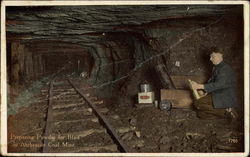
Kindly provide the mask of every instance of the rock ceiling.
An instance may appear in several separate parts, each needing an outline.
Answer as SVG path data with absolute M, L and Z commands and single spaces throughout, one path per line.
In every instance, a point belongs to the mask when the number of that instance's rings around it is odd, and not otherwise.
M 242 24 L 242 6 L 228 5 L 137 5 L 123 6 L 115 5 L 103 6 L 65 6 L 7 7 L 6 12 L 7 42 L 9 43 L 16 40 L 27 41 L 26 45 L 30 50 L 30 52 L 41 54 L 42 52 L 51 54 L 53 48 L 60 53 L 70 55 L 72 51 L 70 49 L 88 54 L 94 58 L 94 68 L 90 67 L 91 77 L 97 88 L 112 84 L 131 76 L 139 69 L 148 63 L 157 64 L 163 62 L 170 62 L 169 66 L 175 66 L 168 60 L 170 57 L 185 58 L 177 56 L 189 54 L 194 56 L 196 52 L 200 51 L 197 46 L 192 46 L 193 43 L 200 46 L 204 45 L 211 46 L 215 39 L 219 38 L 219 45 L 224 45 L 224 43 L 232 43 L 234 38 L 230 37 L 230 33 L 223 33 L 228 30 L 232 32 L 239 29 L 237 21 Z M 182 73 L 191 75 L 194 72 L 184 67 Z M 72 64 L 66 59 L 61 69 Z M 195 68 L 196 65 L 186 64 Z M 213 27 L 217 24 L 223 27 Z M 191 43 L 182 41 L 190 41 L 192 39 Z M 222 36 L 227 38 L 222 40 Z M 181 62 L 184 66 L 185 61 Z M 179 46 L 181 42 L 183 47 Z M 228 27 L 231 29 L 224 29 Z M 177 49 L 179 47 L 184 49 Z
M 204 6 L 200 5 L 170 5 L 160 5 L 124 6 L 110 5 L 108 6 L 61 6 L 47 7 L 43 6 L 37 7 L 7 7 L 6 12 L 7 35 L 7 39 L 15 38 L 28 40 L 33 39 L 58 40 L 74 42 L 88 45 L 95 42 L 99 42 L 103 39 L 101 37 L 110 33 L 114 33 L 139 32 L 143 32 L 144 28 L 149 26 L 156 22 L 164 20 L 165 21 L 172 20 L 199 17 L 205 17 L 226 15 L 231 13 L 231 15 L 240 13 L 242 6 L 209 5 Z

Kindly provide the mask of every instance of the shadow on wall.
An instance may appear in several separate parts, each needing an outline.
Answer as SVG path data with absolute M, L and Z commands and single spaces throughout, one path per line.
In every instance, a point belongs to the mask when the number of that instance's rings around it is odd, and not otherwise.
M 203 62 L 203 65 L 202 65 L 205 72 L 206 79 L 207 78 L 209 78 L 211 74 L 212 70 L 212 67 L 210 59 L 211 49 L 212 48 L 209 48 L 203 45 L 201 45 L 199 49 L 200 55 L 199 57 L 201 58 L 199 58 L 202 64 Z
M 156 71 L 154 67 L 154 65 L 151 65 L 144 73 L 143 75 L 145 76 L 145 81 L 146 79 L 151 86 L 152 90 L 155 94 L 155 96 L 156 100 L 160 100 L 160 90 L 161 88 L 162 90 L 163 86 L 159 77 L 159 75 Z

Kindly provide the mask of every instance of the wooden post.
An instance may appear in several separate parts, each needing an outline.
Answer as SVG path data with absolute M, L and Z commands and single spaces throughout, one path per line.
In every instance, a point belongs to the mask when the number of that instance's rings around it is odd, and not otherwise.
M 38 56 L 37 62 L 38 68 L 37 66 L 37 71 L 38 79 L 40 79 L 43 74 L 43 66 L 42 59 L 42 55 L 38 55 L 37 58 Z
M 25 65 L 26 77 L 27 81 L 31 81 L 33 78 L 33 62 L 32 58 L 33 60 L 32 53 L 31 52 L 27 52 L 25 56 L 25 63 L 26 67 Z
M 14 93 L 19 91 L 19 87 L 21 83 L 20 81 L 21 79 L 20 73 L 21 74 L 23 73 L 24 65 L 23 58 L 24 60 L 24 45 L 22 45 L 18 42 L 13 42 L 11 45 L 11 77 L 11 83 L 10 83 L 12 87 L 12 92 L 14 92 Z
M 161 65 L 156 66 L 156 71 L 158 74 L 160 78 L 161 82 L 162 83 L 164 88 L 176 89 L 175 85 L 173 83 L 172 79 L 168 73 L 166 66 L 163 64 L 159 64 Z

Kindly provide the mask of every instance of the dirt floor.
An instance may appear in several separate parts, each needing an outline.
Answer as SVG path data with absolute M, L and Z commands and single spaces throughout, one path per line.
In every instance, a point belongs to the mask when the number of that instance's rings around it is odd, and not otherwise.
M 141 139 L 145 141 L 145 146 L 137 149 L 138 152 L 239 152 L 243 151 L 243 132 L 239 131 L 236 123 L 232 124 L 227 120 L 223 119 L 211 120 L 202 120 L 196 117 L 196 113 L 194 111 L 186 109 L 173 109 L 170 111 L 161 111 L 157 108 L 153 107 L 139 108 L 130 108 L 122 107 L 114 109 L 114 113 L 115 112 L 122 116 L 122 119 L 131 123 L 141 135 Z
M 130 107 L 124 107 L 112 108 L 108 114 L 115 114 L 119 115 L 122 122 L 129 124 L 134 127 L 134 131 L 127 132 L 128 136 L 122 139 L 128 144 L 136 138 L 144 141 L 142 146 L 135 147 L 135 152 L 239 152 L 243 151 L 243 132 L 239 130 L 237 124 L 230 124 L 229 121 L 223 119 L 213 120 L 202 120 L 196 117 L 195 112 L 191 110 L 177 109 L 173 109 L 170 111 L 162 111 L 154 107 L 136 108 Z M 41 135 L 45 124 L 42 107 L 37 112 L 35 106 L 22 108 L 16 115 L 8 116 L 8 132 L 14 134 L 9 136 L 9 140 L 13 136 L 23 135 L 30 136 L 37 136 L 37 134 Z M 15 145 L 9 144 L 9 151 L 20 152 L 39 152 L 39 146 L 37 149 L 34 145 L 31 150 L 30 147 L 15 147 Z M 93 137 L 85 139 L 93 140 Z M 15 140 L 20 142 L 26 140 Z M 77 126 L 74 127 L 76 130 Z
M 123 132 L 123 134 L 119 134 L 121 138 L 127 145 L 132 147 L 133 152 L 216 152 L 240 152 L 244 151 L 244 141 L 243 122 L 242 117 L 236 121 L 231 122 L 225 119 L 219 119 L 205 120 L 197 118 L 195 112 L 190 109 L 173 109 L 169 111 L 162 111 L 158 108 L 153 106 L 151 107 L 138 108 L 133 105 L 135 104 L 129 104 L 129 100 L 135 98 L 128 96 L 122 98 L 127 101 L 123 102 L 116 99 L 103 98 L 105 104 L 110 111 L 104 114 L 109 120 L 114 127 L 119 127 L 123 125 L 129 126 L 131 129 Z M 41 146 L 43 141 L 40 139 L 36 140 L 36 145 L 20 146 L 23 142 L 31 143 L 32 141 L 31 137 L 36 137 L 43 134 L 45 126 L 45 122 L 47 107 L 46 95 L 40 102 L 31 104 L 28 106 L 19 108 L 18 113 L 8 116 L 8 152 L 41 152 Z M 94 142 L 98 139 L 111 143 L 110 139 L 93 136 L 90 136 L 85 139 Z M 69 124 L 67 129 L 74 130 L 79 129 L 79 124 Z M 120 119 L 109 119 L 113 115 L 118 115 Z M 86 126 L 91 127 L 91 122 L 80 126 Z M 36 97 L 40 98 L 43 96 L 39 95 Z M 103 152 L 109 152 L 104 150 L 103 150 Z

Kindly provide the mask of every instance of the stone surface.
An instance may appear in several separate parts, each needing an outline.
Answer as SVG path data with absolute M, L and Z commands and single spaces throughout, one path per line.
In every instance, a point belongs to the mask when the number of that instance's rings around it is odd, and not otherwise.
M 217 6 L 184 6 L 166 6 L 149 5 L 147 6 L 89 6 L 85 7 L 81 6 L 63 7 L 7 7 L 7 39 L 9 43 L 16 40 L 21 40 L 24 46 L 34 57 L 30 62 L 24 63 L 30 67 L 34 74 L 34 76 L 26 74 L 22 76 L 28 80 L 35 80 L 64 68 L 69 68 L 65 72 L 71 74 L 73 73 L 78 74 L 86 69 L 90 76 L 89 78 L 94 84 L 107 86 L 108 85 L 123 81 L 145 66 L 150 63 L 153 67 L 160 62 L 167 65 L 169 72 L 174 75 L 206 75 L 210 73 L 209 64 L 209 60 L 206 56 L 211 46 L 218 46 L 223 48 L 228 56 L 228 62 L 233 63 L 235 69 L 240 71 L 237 74 L 239 75 L 243 66 L 239 60 L 243 59 L 243 55 L 235 55 L 243 52 L 242 39 L 243 33 L 239 27 L 242 27 L 241 7 Z M 39 62 L 40 66 L 34 66 L 32 65 Z M 147 73 L 153 73 L 149 67 Z M 80 59 L 80 65 L 76 64 Z M 176 62 L 179 62 L 179 66 L 176 66 Z M 185 56 L 190 56 L 187 60 Z M 45 55 L 37 55 L 41 53 Z

